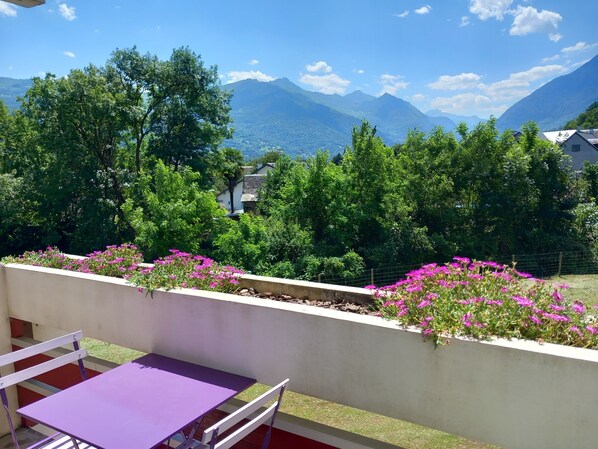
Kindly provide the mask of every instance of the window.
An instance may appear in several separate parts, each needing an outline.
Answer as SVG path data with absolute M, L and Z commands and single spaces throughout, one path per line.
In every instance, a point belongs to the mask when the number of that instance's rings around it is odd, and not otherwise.
M 572 152 L 579 152 L 580 150 L 580 144 L 573 144 L 572 147 Z

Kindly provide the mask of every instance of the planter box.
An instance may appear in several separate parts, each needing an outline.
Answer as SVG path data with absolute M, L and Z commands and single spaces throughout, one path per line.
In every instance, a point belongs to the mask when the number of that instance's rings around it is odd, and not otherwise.
M 297 392 L 420 424 L 513 449 L 540 448 L 595 448 L 598 443 L 598 427 L 594 424 L 598 403 L 598 351 L 521 341 L 478 342 L 455 339 L 447 346 L 436 349 L 417 332 L 399 329 L 396 323 L 377 318 L 306 306 L 204 291 L 182 290 L 167 292 L 157 291 L 150 299 L 122 280 L 92 275 L 18 265 L 6 265 L 3 270 L 9 316 L 66 331 L 82 329 L 85 335 L 143 351 L 154 352 L 257 378 L 261 383 L 272 384 L 285 377 L 291 378 L 290 388 Z

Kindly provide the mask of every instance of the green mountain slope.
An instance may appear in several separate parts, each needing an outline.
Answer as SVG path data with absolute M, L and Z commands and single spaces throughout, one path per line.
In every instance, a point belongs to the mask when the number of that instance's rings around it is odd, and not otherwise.
M 2 77 L 0 77 L 0 100 L 4 101 L 8 108 L 12 110 L 17 109 L 19 105 L 17 98 L 22 97 L 31 86 L 33 81 L 29 79 L 17 79 Z
M 532 120 L 537 122 L 541 130 L 546 131 L 560 129 L 567 121 L 575 118 L 594 102 L 598 100 L 598 55 L 571 73 L 557 78 L 549 82 L 515 104 L 505 111 L 497 121 L 497 128 L 502 129 L 519 129 L 525 123 Z

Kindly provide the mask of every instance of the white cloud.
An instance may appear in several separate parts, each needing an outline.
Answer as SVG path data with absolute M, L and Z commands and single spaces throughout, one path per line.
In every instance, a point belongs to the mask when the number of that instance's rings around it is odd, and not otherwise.
M 382 95 L 386 93 L 393 95 L 395 95 L 398 90 L 404 89 L 408 87 L 409 83 L 405 81 L 403 76 L 399 75 L 384 74 L 380 77 L 379 82 L 382 86 L 381 90 L 377 95 Z
M 428 84 L 428 88 L 439 90 L 461 90 L 476 87 L 481 79 L 481 77 L 474 73 L 461 73 L 461 74 L 452 76 L 446 75 L 440 76 L 435 82 Z
M 553 32 L 557 30 L 559 22 L 562 20 L 562 16 L 555 12 L 544 10 L 540 12 L 535 8 L 530 6 L 524 7 L 519 5 L 514 12 L 514 20 L 510 30 L 510 34 L 523 36 L 531 33 L 542 32 Z
M 546 57 L 542 59 L 543 64 L 544 63 L 553 62 L 559 59 L 560 59 L 561 56 L 558 54 L 557 54 L 550 57 Z
M 59 4 L 59 7 L 58 7 L 60 15 L 64 18 L 69 21 L 76 19 L 75 11 L 75 7 L 70 7 L 65 3 Z
M 598 43 L 588 44 L 582 41 L 577 43 L 573 46 L 564 48 L 561 51 L 564 53 L 569 54 L 588 50 L 598 46 Z
M 2 1 L 0 1 L 0 16 L 12 17 L 16 17 L 17 15 L 17 10 L 15 6 L 9 4 Z
M 459 26 L 462 27 L 464 27 L 470 24 L 470 20 L 469 16 L 462 16 L 461 19 Z
M 70 58 L 74 58 L 77 56 L 71 51 L 64 51 L 63 54 L 64 55 Z
M 422 102 L 426 100 L 426 96 L 423 94 L 419 93 L 412 95 L 411 100 L 413 102 Z
M 480 19 L 485 21 L 490 18 L 495 18 L 500 21 L 502 21 L 505 15 L 509 10 L 510 5 L 512 4 L 513 0 L 471 0 L 470 3 L 469 11 Z
M 529 70 L 510 74 L 509 78 L 487 85 L 481 84 L 480 87 L 486 95 L 490 97 L 495 101 L 508 101 L 517 100 L 525 96 L 529 95 L 531 83 L 538 80 L 560 74 L 567 70 L 563 65 L 546 65 L 533 67 Z
M 259 71 L 231 71 L 227 73 L 227 84 L 247 79 L 254 79 L 263 82 L 267 82 L 272 81 L 276 79 Z
M 401 13 L 397 13 L 392 15 L 399 18 L 404 18 L 408 16 L 410 11 L 406 10 Z
M 504 112 L 509 107 L 505 105 L 496 105 L 494 101 L 487 96 L 473 93 L 463 93 L 450 97 L 439 97 L 432 99 L 430 103 L 433 109 L 439 109 L 446 112 L 458 114 L 475 114 L 483 116 L 493 115 L 498 116 Z
M 299 81 L 304 84 L 308 85 L 312 88 L 319 92 L 327 94 L 344 94 L 351 81 L 343 79 L 335 73 L 329 73 L 331 74 L 323 75 L 301 74 Z
M 318 72 L 331 73 L 332 71 L 332 67 L 328 65 L 325 61 L 318 61 L 311 64 L 306 65 L 306 70 L 310 72 Z
M 414 13 L 421 15 L 428 14 L 432 9 L 433 8 L 429 5 L 426 5 L 414 10 Z
M 254 65 L 260 64 L 259 63 L 260 61 L 256 59 L 251 59 L 248 63 L 253 66 Z
M 550 33 L 549 35 L 549 39 L 554 42 L 556 42 L 560 41 L 563 37 L 564 36 L 558 33 Z
M 362 69 L 355 69 L 354 68 L 353 73 L 356 73 L 360 75 L 364 74 L 366 72 Z

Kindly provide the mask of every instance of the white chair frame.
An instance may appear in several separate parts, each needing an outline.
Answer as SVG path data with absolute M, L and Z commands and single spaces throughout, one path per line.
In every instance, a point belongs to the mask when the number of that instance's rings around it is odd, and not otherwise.
M 79 347 L 79 343 L 83 336 L 82 331 L 78 331 L 40 343 L 0 356 L 0 368 L 42 353 L 53 350 L 68 344 L 73 344 L 73 351 L 25 369 L 0 377 L 0 398 L 6 413 L 15 449 L 21 449 L 17 439 L 16 431 L 10 414 L 8 400 L 6 392 L 7 388 L 70 363 L 78 362 L 82 380 L 87 378 L 82 359 L 87 356 L 87 350 Z M 56 433 L 30 446 L 25 449 L 94 449 L 93 447 L 61 433 Z
M 177 448 L 180 449 L 189 449 L 193 448 L 202 449 L 229 449 L 263 424 L 267 424 L 268 428 L 262 444 L 262 449 L 266 449 L 269 444 L 272 427 L 282 400 L 283 394 L 290 379 L 286 379 L 265 393 L 237 410 L 204 431 L 201 442 L 189 439 Z M 257 411 L 257 415 L 225 437 L 219 439 L 222 434 L 243 420 L 247 419 Z M 264 410 L 259 409 L 274 399 L 274 402 Z

